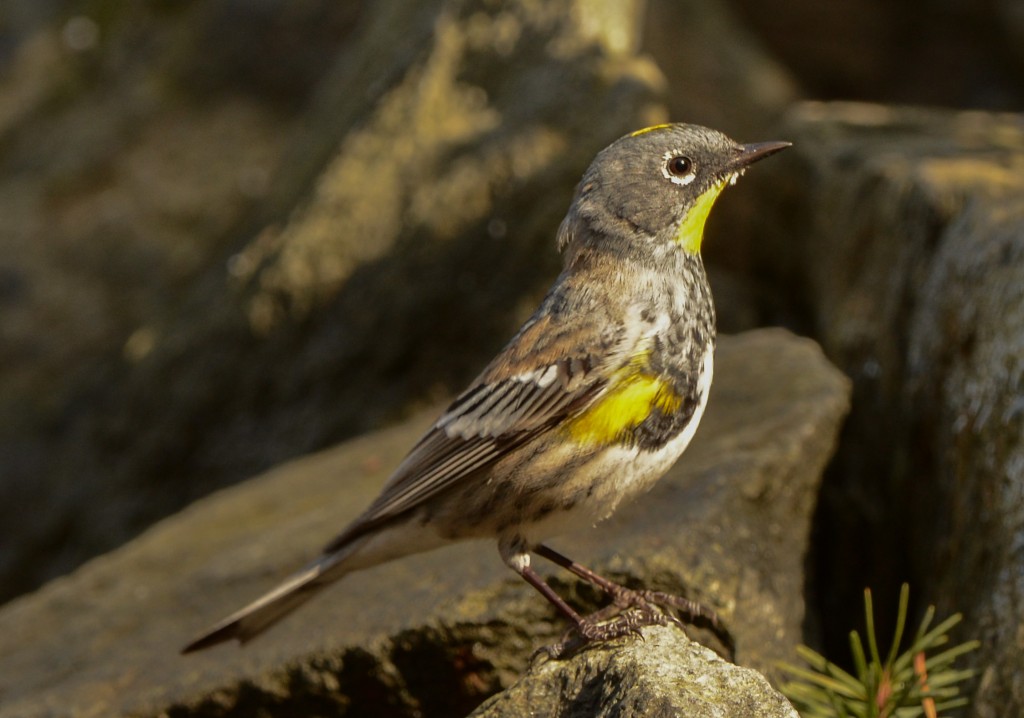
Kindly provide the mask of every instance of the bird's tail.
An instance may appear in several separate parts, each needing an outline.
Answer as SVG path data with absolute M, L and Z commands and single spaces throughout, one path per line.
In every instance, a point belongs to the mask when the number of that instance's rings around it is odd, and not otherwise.
M 341 577 L 343 571 L 339 571 L 337 556 L 326 556 L 291 577 L 272 590 L 218 623 L 185 646 L 180 653 L 185 654 L 200 650 L 233 639 L 245 643 L 261 633 L 301 606 L 327 585 Z

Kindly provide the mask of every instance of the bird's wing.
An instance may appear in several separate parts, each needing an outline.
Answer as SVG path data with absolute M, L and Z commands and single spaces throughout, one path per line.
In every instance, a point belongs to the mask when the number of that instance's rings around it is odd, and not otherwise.
M 324 550 L 329 553 L 376 526 L 419 505 L 510 452 L 596 400 L 606 388 L 609 365 L 615 366 L 628 351 L 624 328 L 610 330 L 606 325 L 600 333 L 581 332 L 594 338 L 590 346 L 579 345 L 579 331 L 560 341 L 556 331 L 552 341 L 552 326 L 528 325 L 465 392 L 460 395 L 420 440 L 394 472 L 373 504 L 342 534 Z M 541 351 L 517 353 L 523 346 L 538 348 L 533 335 L 546 335 Z

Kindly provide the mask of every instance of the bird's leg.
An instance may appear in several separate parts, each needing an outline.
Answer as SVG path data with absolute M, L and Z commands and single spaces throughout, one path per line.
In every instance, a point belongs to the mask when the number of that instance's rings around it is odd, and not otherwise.
M 578 627 L 584 619 L 570 606 L 528 565 L 519 568 L 518 571 L 521 576 L 536 589 L 566 617 Z
M 668 616 L 654 609 L 652 605 L 676 609 L 684 614 L 684 620 L 695 625 L 706 625 L 732 653 L 733 639 L 714 611 L 695 601 L 663 592 L 631 589 L 614 582 L 542 544 L 535 547 L 534 552 L 606 592 L 612 598 L 613 604 L 579 620 L 585 623 L 599 623 L 612 617 L 616 612 L 625 609 L 636 609 L 635 612 L 620 613 L 615 621 L 630 624 L 617 635 L 634 632 L 643 625 L 674 623 L 681 626 L 680 621 L 673 616 Z M 589 631 L 580 630 L 580 634 L 586 638 Z
M 610 616 L 604 614 L 604 610 L 583 617 L 564 601 L 529 565 L 517 567 L 517 572 L 573 623 L 574 629 L 584 641 L 597 641 L 608 640 L 628 634 L 639 634 L 640 627 L 654 624 L 665 625 L 673 619 L 654 609 L 648 604 L 639 605 L 637 611 L 617 616 L 610 622 L 605 622 Z M 564 640 L 548 651 L 556 656 L 560 655 L 568 643 Z

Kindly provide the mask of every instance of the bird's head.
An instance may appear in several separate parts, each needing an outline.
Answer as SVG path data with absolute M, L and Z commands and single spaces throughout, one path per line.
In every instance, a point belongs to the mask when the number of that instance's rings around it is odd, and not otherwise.
M 714 202 L 725 187 L 735 182 L 752 163 L 790 146 L 788 142 L 737 143 L 719 131 L 691 124 L 664 124 L 640 130 L 619 139 L 598 154 L 579 183 L 572 205 L 559 231 L 558 244 L 561 251 L 576 249 L 648 254 L 677 248 L 691 254 L 699 254 L 705 222 Z

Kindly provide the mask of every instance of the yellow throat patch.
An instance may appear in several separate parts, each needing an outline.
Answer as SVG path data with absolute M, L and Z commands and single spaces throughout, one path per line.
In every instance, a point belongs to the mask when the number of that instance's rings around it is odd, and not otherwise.
M 606 445 L 617 441 L 637 427 L 656 409 L 668 414 L 681 408 L 682 399 L 666 381 L 644 372 L 647 356 L 642 355 L 612 375 L 611 387 L 602 398 L 568 423 L 567 428 L 570 436 L 579 443 L 590 445 Z
M 700 252 L 703 236 L 706 221 L 715 202 L 727 184 L 727 179 L 711 187 L 699 196 L 680 225 L 674 240 L 679 243 L 689 253 L 696 254 Z

